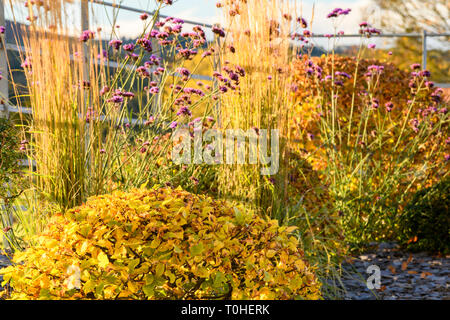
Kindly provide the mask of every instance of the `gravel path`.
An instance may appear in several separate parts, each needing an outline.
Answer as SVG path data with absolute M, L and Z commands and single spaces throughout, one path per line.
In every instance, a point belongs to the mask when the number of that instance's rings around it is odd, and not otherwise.
M 346 289 L 343 299 L 358 300 L 370 300 L 374 299 L 393 300 L 401 299 L 404 300 L 450 300 L 450 255 L 445 257 L 439 257 L 424 253 L 409 253 L 401 251 L 395 244 L 383 243 L 377 246 L 373 251 L 366 253 L 354 258 L 352 262 L 344 264 L 344 269 L 342 281 Z M 366 280 L 372 273 L 367 273 L 366 270 L 371 265 L 375 265 L 379 267 L 381 272 L 381 289 L 369 290 L 366 285 Z M 5 256 L 0 255 L 0 269 L 9 265 L 9 259 Z M 0 284 L 3 278 L 0 275 Z
M 397 245 L 392 243 L 381 243 L 374 250 L 354 258 L 353 262 L 344 264 L 344 275 L 342 281 L 347 291 L 344 295 L 344 299 L 355 300 L 379 299 L 386 300 L 450 300 L 450 255 L 443 257 L 434 256 L 427 253 L 410 253 L 401 251 Z M 375 273 L 367 273 L 367 268 L 371 265 L 375 265 L 379 267 L 381 272 L 381 279 L 380 277 L 381 289 L 368 290 L 366 283 L 366 279 Z

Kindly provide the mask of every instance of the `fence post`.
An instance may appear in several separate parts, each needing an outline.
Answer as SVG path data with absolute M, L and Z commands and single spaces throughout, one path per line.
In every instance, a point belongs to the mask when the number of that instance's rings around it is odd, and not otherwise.
M 4 35 L 0 35 L 0 70 L 2 74 L 2 79 L 0 79 L 0 118 L 8 118 L 8 100 L 9 96 L 8 87 L 8 73 L 9 73 L 7 60 L 6 39 Z M 7 210 L 7 205 L 0 202 L 0 211 L 5 211 L 5 225 L 1 224 L 0 223 L 0 227 L 12 226 L 12 217 Z M 0 26 L 5 26 L 4 0 L 0 0 Z M 3 247 L 7 249 L 11 249 L 8 239 L 4 235 L 2 240 L 3 244 Z
M 4 117 L 8 118 L 9 114 L 8 109 L 9 91 L 8 84 L 8 76 L 9 72 L 7 59 L 6 38 L 4 35 L 0 35 L 0 68 L 2 79 L 0 79 L 0 117 Z M 5 16 L 4 9 L 4 0 L 0 0 L 0 26 L 6 26 Z
M 83 56 L 83 78 L 82 80 L 86 81 L 90 81 L 90 55 L 88 45 L 85 43 L 82 44 L 83 53 L 82 58 Z M 81 0 L 81 31 L 88 30 L 90 26 L 89 23 L 89 5 L 88 0 Z M 82 98 L 84 103 L 82 112 L 82 116 L 85 116 L 89 109 L 89 104 L 88 106 L 89 98 L 89 93 L 86 93 L 86 91 L 82 91 Z M 90 124 L 86 122 L 85 132 L 85 136 L 84 140 L 86 153 L 88 151 L 90 140 L 89 132 L 90 130 Z
M 427 34 L 426 30 L 422 30 L 422 68 L 425 70 L 427 67 Z
M 214 70 L 212 71 L 216 71 L 221 72 L 221 46 L 220 37 L 218 34 L 214 34 L 215 52 L 214 51 L 213 62 L 213 66 Z M 217 116 L 216 120 L 220 128 L 222 124 L 221 121 L 221 113 L 220 98 L 218 99 L 216 103 L 214 109 L 215 112 Z M 215 91 L 217 90 L 219 85 L 218 81 L 216 77 L 214 77 L 213 82 L 213 87 Z M 213 26 L 220 27 L 218 26 L 220 25 L 216 24 Z
M 88 30 L 89 30 L 89 9 L 88 0 L 81 0 L 81 31 Z M 83 48 L 84 76 L 85 78 L 82 80 L 89 81 L 89 54 L 87 44 L 83 44 Z

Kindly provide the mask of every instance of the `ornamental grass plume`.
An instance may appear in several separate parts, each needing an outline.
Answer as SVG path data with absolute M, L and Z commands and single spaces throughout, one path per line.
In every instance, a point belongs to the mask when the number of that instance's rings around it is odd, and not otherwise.
M 141 34 L 136 41 L 124 43 L 119 39 L 110 39 L 108 45 L 101 39 L 101 31 L 79 30 L 80 36 L 73 36 L 66 12 L 66 1 L 52 1 L 46 11 L 41 4 L 30 2 L 28 6 L 29 16 L 37 16 L 22 33 L 25 50 L 20 53 L 27 82 L 27 96 L 19 94 L 18 84 L 13 83 L 21 106 L 31 106 L 33 117 L 28 121 L 24 113 L 20 113 L 25 135 L 31 135 L 29 153 L 30 172 L 36 173 L 30 180 L 40 192 L 62 208 L 68 208 L 82 203 L 90 196 L 110 192 L 118 188 L 126 189 L 148 183 L 155 184 L 176 183 L 193 186 L 191 177 L 194 171 L 198 174 L 205 171 L 193 165 L 187 169 L 172 163 L 169 151 L 171 141 L 166 134 L 176 127 L 188 125 L 195 110 L 202 106 L 202 117 L 209 116 L 219 95 L 226 92 L 206 85 L 204 90 L 189 88 L 193 81 L 192 77 L 203 64 L 212 65 L 211 56 L 201 56 L 196 49 L 207 42 L 202 27 L 196 26 L 194 31 L 180 34 L 183 27 L 183 20 L 174 18 L 166 19 L 160 30 L 155 28 L 159 11 L 166 5 L 170 5 L 169 1 L 159 2 L 154 15 L 148 18 Z M 145 148 L 147 152 L 142 152 L 142 141 L 159 141 Z M 162 61 L 160 51 L 166 52 L 171 58 Z M 230 89 L 236 89 L 238 85 L 234 84 Z M 225 81 L 233 82 L 227 76 Z
M 95 97 L 98 93 L 95 86 L 88 88 L 88 80 L 96 82 L 96 75 L 92 73 L 87 73 L 82 59 L 74 59 L 71 63 L 69 57 L 76 52 L 83 52 L 83 47 L 81 43 L 75 40 L 70 41 L 62 23 L 62 19 L 59 13 L 63 4 L 55 0 L 49 3 L 51 9 L 42 19 L 38 19 L 22 30 L 24 51 L 21 55 L 29 93 L 29 101 L 33 115 L 27 131 L 32 137 L 31 142 L 30 159 L 35 161 L 36 175 L 33 179 L 40 190 L 65 206 L 72 206 L 80 203 L 86 196 L 83 180 L 87 174 L 86 160 L 88 151 L 86 142 L 89 132 L 84 121 L 87 117 L 88 105 L 93 102 L 91 96 Z M 92 32 L 85 31 L 80 39 L 83 43 L 91 38 Z M 39 5 L 28 6 L 31 13 L 39 10 Z M 91 57 L 86 57 L 88 61 L 92 61 Z M 32 165 L 30 161 L 30 170 Z
M 222 130 L 229 129 L 241 129 L 245 131 L 252 128 L 267 129 L 278 129 L 280 137 L 279 155 L 280 159 L 280 170 L 275 176 L 261 176 L 258 166 L 252 165 L 227 165 L 221 166 L 219 176 L 219 190 L 221 195 L 248 202 L 256 208 L 260 208 L 262 212 L 275 216 L 287 199 L 286 187 L 287 177 L 285 166 L 287 159 L 286 146 L 288 137 L 287 122 L 290 107 L 292 103 L 288 82 L 288 71 L 286 67 L 292 54 L 289 40 L 293 21 L 282 18 L 284 14 L 295 12 L 289 1 L 267 0 L 257 0 L 253 1 L 232 1 L 222 5 L 227 22 L 231 27 L 229 34 L 221 48 L 222 61 L 228 61 L 240 67 L 240 72 L 246 76 L 240 81 L 240 89 L 223 98 L 220 102 L 220 126 Z M 217 78 L 220 84 L 220 74 Z M 302 18 L 298 20 L 302 25 Z

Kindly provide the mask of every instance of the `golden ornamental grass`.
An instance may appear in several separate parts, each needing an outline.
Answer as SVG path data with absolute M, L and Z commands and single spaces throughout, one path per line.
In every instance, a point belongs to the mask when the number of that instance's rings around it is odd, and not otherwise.
M 292 102 L 289 87 L 288 65 L 292 52 L 289 37 L 296 16 L 288 17 L 295 11 L 290 1 L 270 0 L 256 0 L 252 1 L 228 1 L 223 9 L 226 16 L 227 25 L 230 25 L 229 36 L 222 48 L 222 65 L 228 63 L 241 66 L 245 69 L 246 75 L 241 81 L 239 93 L 227 96 L 222 99 L 220 107 L 220 114 L 222 129 L 241 129 L 245 131 L 252 128 L 267 129 L 278 129 L 280 137 L 280 171 L 273 177 L 261 176 L 259 168 L 254 165 L 225 165 L 221 167 L 219 178 L 220 191 L 222 195 L 228 195 L 243 201 L 249 201 L 256 207 L 262 207 L 268 214 L 274 214 L 278 206 L 287 200 L 286 187 L 287 177 L 285 165 L 287 161 L 288 121 L 290 106 Z M 236 49 L 235 55 L 229 51 L 230 44 Z
M 94 160 L 92 151 L 95 144 L 95 128 L 87 124 L 85 119 L 90 106 L 99 106 L 98 101 L 93 101 L 93 97 L 98 97 L 98 86 L 89 84 L 97 82 L 99 75 L 96 66 L 98 62 L 92 53 L 99 49 L 85 50 L 85 44 L 70 36 L 66 23 L 63 19 L 66 1 L 45 1 L 43 6 L 28 6 L 30 18 L 39 13 L 39 18 L 33 19 L 28 27 L 23 27 L 21 32 L 24 50 L 21 55 L 26 78 L 29 101 L 33 116 L 24 129 L 31 137 L 30 144 L 31 148 L 30 159 L 34 160 L 35 183 L 40 190 L 63 207 L 71 207 L 82 203 L 86 196 L 85 178 Z

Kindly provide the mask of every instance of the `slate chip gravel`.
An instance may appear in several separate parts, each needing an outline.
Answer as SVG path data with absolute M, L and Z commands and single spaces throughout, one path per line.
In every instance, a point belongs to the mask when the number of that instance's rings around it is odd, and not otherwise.
M 380 243 L 374 251 L 356 256 L 352 262 L 343 264 L 344 272 L 342 280 L 346 290 L 341 298 L 348 300 L 373 300 L 377 299 L 386 300 L 450 300 L 450 255 L 443 257 L 438 256 L 427 253 L 411 253 L 400 250 L 396 244 L 392 243 Z M 376 265 L 380 267 L 381 275 L 381 289 L 368 290 L 365 281 L 371 275 L 365 272 L 369 265 Z M 4 255 L 0 255 L 0 269 L 10 265 L 10 260 Z M 0 275 L 0 284 L 3 278 Z
M 403 251 L 394 243 L 381 243 L 372 251 L 358 256 L 350 263 L 343 264 L 344 272 L 342 281 L 346 290 L 342 296 L 343 299 L 350 300 L 364 300 L 368 299 L 372 300 L 376 299 L 385 300 L 450 300 L 450 255 L 445 256 L 439 256 L 426 253 L 411 253 Z M 371 265 L 376 265 L 380 268 L 381 274 L 381 289 L 368 290 L 366 283 L 366 279 L 373 273 L 367 273 L 367 268 Z

